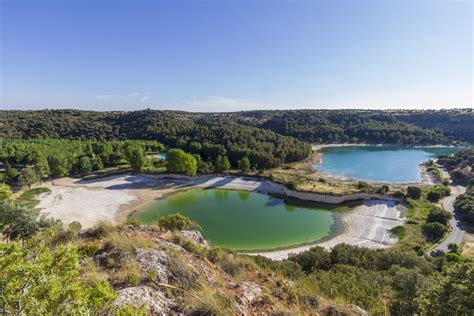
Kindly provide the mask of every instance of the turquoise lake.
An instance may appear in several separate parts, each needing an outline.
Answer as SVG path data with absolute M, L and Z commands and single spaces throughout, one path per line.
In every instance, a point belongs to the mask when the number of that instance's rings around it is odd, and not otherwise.
M 334 212 L 335 206 L 289 204 L 282 199 L 264 194 L 253 192 L 217 189 L 191 189 L 173 194 L 163 199 L 157 200 L 150 203 L 131 215 L 142 223 L 147 224 L 156 223 L 160 217 L 179 212 L 201 226 L 204 237 L 214 245 L 236 250 L 256 250 L 281 248 L 314 242 L 336 234 L 339 226 L 339 212 Z
M 340 176 L 353 179 L 377 182 L 396 183 L 414 183 L 421 182 L 422 180 L 418 165 L 424 161 L 434 158 L 438 156 L 451 154 L 459 150 L 459 148 L 449 147 L 412 148 L 404 147 L 373 146 L 346 146 L 342 147 L 334 147 L 324 148 L 321 152 L 321 162 L 312 166 L 332 176 Z

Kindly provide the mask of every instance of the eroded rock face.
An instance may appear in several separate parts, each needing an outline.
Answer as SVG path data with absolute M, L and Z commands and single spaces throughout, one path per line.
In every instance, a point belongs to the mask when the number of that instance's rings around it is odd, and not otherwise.
M 258 310 L 260 306 L 266 304 L 263 300 L 263 288 L 254 282 L 249 281 L 245 281 L 238 285 L 230 285 L 237 291 L 238 295 L 237 299 L 235 303 L 235 307 L 239 315 L 254 315 Z
M 262 290 L 260 286 L 253 282 L 244 281 L 246 282 L 242 282 L 241 286 L 242 294 L 241 301 L 246 304 L 250 304 L 255 302 L 260 299 L 262 294 Z
M 352 305 L 350 304 L 345 306 L 344 307 L 344 308 L 332 306 L 329 306 L 326 310 L 326 315 L 331 316 L 369 316 L 369 313 L 360 307 L 356 305 Z
M 134 307 L 139 308 L 144 305 L 146 305 L 148 311 L 152 314 L 166 314 L 171 313 L 175 305 L 174 301 L 166 297 L 164 293 L 158 290 L 146 285 L 141 285 L 139 286 L 131 287 L 120 290 L 117 293 L 118 295 L 114 306 L 119 307 L 123 305 L 130 305 Z
M 209 245 L 207 241 L 205 240 L 200 232 L 196 230 L 182 230 L 181 233 L 183 236 L 183 237 L 196 243 L 202 246 L 206 246 L 209 247 Z
M 168 269 L 168 265 L 170 264 L 170 258 L 164 251 L 152 249 L 138 249 L 135 258 L 137 264 L 139 269 L 143 275 L 148 276 L 153 275 L 155 281 L 161 283 L 167 283 L 171 275 Z
M 369 316 L 369 313 L 360 307 L 356 305 L 351 305 L 351 304 L 346 306 L 349 311 L 350 315 L 359 316 Z

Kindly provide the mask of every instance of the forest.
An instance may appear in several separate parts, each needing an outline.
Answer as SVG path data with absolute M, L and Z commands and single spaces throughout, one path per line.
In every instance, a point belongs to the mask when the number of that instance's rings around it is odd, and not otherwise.
M 94 171 L 98 171 L 108 167 L 112 167 L 125 162 L 130 164 L 131 168 L 137 171 L 141 171 L 147 160 L 147 153 L 155 153 L 163 149 L 163 145 L 156 141 L 131 140 L 123 141 L 66 140 L 50 139 L 40 140 L 16 140 L 0 141 L 0 162 L 4 170 L 0 173 L 1 181 L 13 186 L 28 187 L 50 176 L 56 178 L 67 176 L 83 176 Z
M 437 111 L 425 110 L 421 111 L 409 110 L 384 111 L 380 110 L 306 110 L 258 111 L 233 113 L 225 115 L 242 124 L 249 125 L 271 130 L 284 135 L 292 136 L 311 143 L 342 142 L 350 142 L 381 143 L 411 145 L 444 144 L 455 142 L 474 142 L 474 113 L 471 108 L 461 110 L 441 110 Z
M 44 111 L 6 111 L 0 112 L 0 138 L 9 139 L 22 139 L 41 138 L 119 140 L 133 139 L 138 140 L 156 140 L 169 147 L 182 149 L 195 154 L 199 154 L 203 161 L 216 160 L 218 156 L 227 156 L 232 165 L 237 166 L 239 160 L 247 156 L 252 166 L 257 169 L 266 169 L 278 166 L 282 163 L 303 160 L 311 154 L 311 145 L 291 137 L 282 136 L 272 131 L 246 126 L 228 123 L 224 124 L 203 123 L 197 120 L 198 115 L 186 113 L 155 111 L 149 110 L 133 112 L 94 112 L 71 110 Z
M 472 109 L 434 110 L 284 110 L 220 113 L 198 113 L 171 111 L 149 110 L 126 112 L 101 112 L 70 110 L 10 111 L 0 111 L 0 138 L 35 138 L 128 139 L 154 139 L 172 147 L 188 145 L 194 141 L 224 146 L 228 151 L 233 144 L 243 149 L 251 149 L 256 145 L 262 150 L 268 150 L 269 145 L 276 158 L 285 161 L 290 161 L 305 156 L 305 149 L 300 152 L 294 152 L 285 147 L 305 146 L 292 138 L 311 143 L 350 142 L 382 143 L 414 145 L 465 143 L 474 143 L 474 113 Z M 284 139 L 278 134 L 294 137 Z

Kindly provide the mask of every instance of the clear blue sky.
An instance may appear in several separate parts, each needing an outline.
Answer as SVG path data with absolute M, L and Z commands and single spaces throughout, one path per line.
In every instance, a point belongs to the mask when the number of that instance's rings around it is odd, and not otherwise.
M 249 109 L 301 108 L 440 108 L 473 106 L 472 18 L 474 10 L 470 1 L 219 1 L 43 1 L 1 0 L 1 109 L 77 108 L 101 110 L 131 110 L 147 108 L 199 111 L 219 111 Z

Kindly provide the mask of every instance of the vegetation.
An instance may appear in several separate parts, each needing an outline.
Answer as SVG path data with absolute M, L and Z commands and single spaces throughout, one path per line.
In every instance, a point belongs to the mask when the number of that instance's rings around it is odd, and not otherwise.
M 167 162 L 166 167 L 168 172 L 172 173 L 185 174 L 191 176 L 195 176 L 197 169 L 197 159 L 191 154 L 186 153 L 182 150 L 178 149 L 173 149 L 168 151 L 166 161 Z
M 470 109 L 458 110 L 422 111 L 409 110 L 391 111 L 369 110 L 293 110 L 271 111 L 257 111 L 223 114 L 226 120 L 233 120 L 240 123 L 272 130 L 280 134 L 291 136 L 312 143 L 364 142 L 369 143 L 408 144 L 439 144 L 454 141 L 474 142 L 474 112 Z
M 419 199 L 421 196 L 422 191 L 421 188 L 414 186 L 408 186 L 407 189 L 407 196 L 412 199 Z
M 156 141 L 110 141 L 41 139 L 35 140 L 0 140 L 0 162 L 5 168 L 4 181 L 9 184 L 24 187 L 29 187 L 33 184 L 41 181 L 47 177 L 57 178 L 69 175 L 74 176 L 81 176 L 94 171 L 98 171 L 106 167 L 111 167 L 128 162 L 135 171 L 142 171 L 145 161 L 145 152 L 155 152 L 163 149 L 163 145 Z
M 439 316 L 437 309 L 443 304 L 462 315 L 468 315 L 472 310 L 472 262 L 460 255 L 457 248 L 445 257 L 429 258 L 418 257 L 415 253 L 398 250 L 374 250 L 341 244 L 328 251 L 319 246 L 278 263 L 262 257 L 247 257 L 219 248 L 213 248 L 183 237 L 180 231 L 184 229 L 195 229 L 196 225 L 184 216 L 177 214 L 161 218 L 157 227 L 146 227 L 133 224 L 118 227 L 105 222 L 85 231 L 78 222 L 71 223 L 66 231 L 60 223 L 39 217 L 35 211 L 11 202 L 4 202 L 0 214 L 10 214 L 1 218 L 1 234 L 7 238 L 0 246 L 0 284 L 5 292 L 1 303 L 8 313 L 77 314 L 144 314 L 147 307 L 134 301 L 132 306 L 115 307 L 114 303 L 121 290 L 139 291 L 144 286 L 157 291 L 156 298 L 164 303 L 170 298 L 177 298 L 173 304 L 173 312 L 180 313 L 234 314 L 237 306 L 251 306 L 251 311 L 262 314 L 287 311 L 304 314 L 317 312 L 323 314 L 330 313 L 327 304 L 341 305 L 356 304 L 373 313 L 383 313 L 386 307 L 394 314 L 414 314 L 427 313 Z M 259 301 L 253 305 L 246 305 L 241 291 L 249 287 L 258 289 Z M 428 212 L 435 225 L 442 213 Z M 457 287 L 454 293 L 449 289 L 454 283 Z
M 181 230 L 192 229 L 196 229 L 198 226 L 195 224 L 188 218 L 184 216 L 179 213 L 175 213 L 177 214 L 172 214 L 167 216 L 161 217 L 158 222 L 158 226 L 159 226 L 164 229 L 172 231 Z
M 391 314 L 398 315 L 428 314 L 433 315 L 444 315 L 449 312 L 445 309 L 436 310 L 437 304 L 443 304 L 443 300 L 448 300 L 447 305 L 453 304 L 453 311 L 459 311 L 457 315 L 467 315 L 473 310 L 472 295 L 473 280 L 474 274 L 473 263 L 467 259 L 462 259 L 461 263 L 449 264 L 442 258 L 422 258 L 413 253 L 396 250 L 373 250 L 342 244 L 338 244 L 330 252 L 320 247 L 313 247 L 308 251 L 292 256 L 289 260 L 297 264 L 294 266 L 287 266 L 285 262 L 279 263 L 261 261 L 271 266 L 274 270 L 281 271 L 297 280 L 298 285 L 308 293 L 323 295 L 330 298 L 358 305 L 373 313 L 384 313 L 385 305 L 389 308 Z M 452 290 L 459 295 L 450 292 L 448 283 L 450 278 L 457 290 Z M 296 273 L 294 269 L 302 269 L 303 275 Z
M 294 138 L 282 136 L 271 131 L 229 122 L 230 121 L 219 122 L 211 115 L 156 111 L 149 110 L 132 112 L 95 112 L 71 110 L 46 110 L 42 111 L 2 111 L 0 117 L 0 126 L 6 126 L 2 130 L 0 136 L 7 139 L 50 138 L 85 139 L 116 140 L 132 139 L 151 140 L 157 140 L 173 148 L 178 148 L 190 153 L 197 154 L 205 161 L 215 161 L 218 156 L 226 156 L 232 166 L 237 167 L 238 161 L 244 157 L 248 157 L 251 165 L 257 169 L 266 169 L 275 167 L 285 162 L 299 161 L 309 156 L 311 149 L 309 145 Z M 58 125 L 58 121 L 67 123 Z
M 455 211 L 459 213 L 465 222 L 470 225 L 474 225 L 474 147 L 469 147 L 450 156 L 439 157 L 438 162 L 441 164 L 448 170 L 455 184 L 463 185 L 467 187 L 466 193 L 458 196 L 454 204 Z
M 106 280 L 96 279 L 91 279 L 85 282 L 80 278 L 80 259 L 75 246 L 67 244 L 54 248 L 47 247 L 42 241 L 32 240 L 25 244 L 14 242 L 0 245 L 0 283 L 2 290 L 2 300 L 0 301 L 5 313 L 14 315 L 29 314 L 93 314 L 103 312 L 111 309 L 111 304 L 116 296 Z
M 16 202 L 16 203 L 29 208 L 33 208 L 40 202 L 36 199 L 38 195 L 45 193 L 50 192 L 50 189 L 42 187 L 38 187 L 38 188 L 31 189 L 24 192 L 21 195 Z

